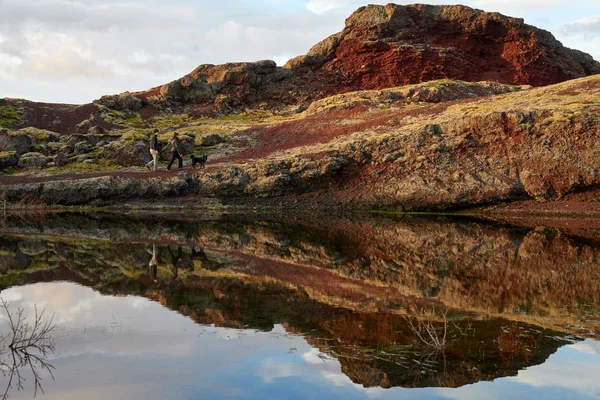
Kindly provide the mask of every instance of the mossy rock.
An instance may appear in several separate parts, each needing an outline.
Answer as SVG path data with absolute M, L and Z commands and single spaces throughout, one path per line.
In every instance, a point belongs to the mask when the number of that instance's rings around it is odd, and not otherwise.
M 13 131 L 9 131 L 5 129 L 0 129 L 0 151 L 15 151 L 19 155 L 31 152 L 33 149 L 33 144 L 32 140 L 30 136 L 26 134 L 16 134 L 15 135 Z
M 24 154 L 19 158 L 18 163 L 19 168 L 44 168 L 48 165 L 48 160 L 46 156 L 40 153 L 33 152 Z
M 227 140 L 224 136 L 214 133 L 213 134 L 203 135 L 198 142 L 199 146 L 210 147 L 215 146 L 219 144 L 223 143 Z
M 9 128 L 9 129 L 14 128 L 21 124 L 23 120 L 23 115 L 22 111 L 10 105 L 2 105 L 0 108 L 0 127 Z
M 7 152 L 0 152 L 0 170 L 12 167 L 17 166 L 19 158 L 19 157 L 15 151 L 11 151 Z
M 29 135 L 33 139 L 36 144 L 52 142 L 58 142 L 60 139 L 60 134 L 56 132 L 40 129 L 32 127 L 27 127 L 13 132 L 12 135 L 17 134 L 19 135 L 24 134 Z

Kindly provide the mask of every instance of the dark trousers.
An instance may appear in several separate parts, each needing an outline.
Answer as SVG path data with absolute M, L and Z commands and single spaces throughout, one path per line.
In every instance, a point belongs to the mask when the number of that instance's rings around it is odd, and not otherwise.
M 174 151 L 172 154 L 172 156 L 167 168 L 167 170 L 170 170 L 172 165 L 176 158 L 177 160 L 178 158 L 178 168 L 181 169 L 182 169 L 183 165 L 183 159 L 179 153 L 180 152 Z

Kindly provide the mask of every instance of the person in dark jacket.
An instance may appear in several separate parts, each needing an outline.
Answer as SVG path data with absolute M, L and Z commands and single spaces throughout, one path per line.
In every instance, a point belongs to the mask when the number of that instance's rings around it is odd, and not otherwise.
M 170 267 L 172 275 L 174 279 L 177 279 L 178 275 L 178 270 L 182 262 L 182 258 L 183 254 L 181 245 L 178 247 L 177 254 L 176 254 L 172 251 L 170 246 L 167 246 L 168 252 L 170 253 L 171 257 L 171 267 Z
M 150 161 L 147 165 L 146 163 L 146 167 L 149 171 L 151 168 L 152 163 L 154 166 L 153 170 L 156 171 L 157 169 L 159 155 L 160 151 L 160 147 L 158 141 L 158 129 L 155 129 L 150 139 L 150 146 L 149 144 L 150 153 L 152 157 L 152 161 Z
M 176 133 L 175 131 L 171 140 L 170 139 L 170 143 L 172 150 L 173 150 L 171 159 L 168 165 L 167 170 L 170 170 L 172 165 L 176 158 L 177 160 L 178 158 L 178 168 L 181 169 L 183 168 L 183 160 L 180 148 L 180 143 L 178 135 L 177 131 Z

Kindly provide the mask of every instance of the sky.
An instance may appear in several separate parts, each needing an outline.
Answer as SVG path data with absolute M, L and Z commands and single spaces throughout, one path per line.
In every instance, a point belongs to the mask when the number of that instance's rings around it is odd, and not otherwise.
M 148 89 L 182 77 L 201 64 L 272 59 L 281 65 L 294 56 L 304 54 L 316 43 L 343 28 L 344 20 L 357 8 L 368 3 L 385 5 L 389 1 L 333 0 L 164 0 L 0 0 L 0 97 L 22 98 L 38 101 L 73 103 L 86 103 L 107 94 Z M 527 23 L 551 31 L 565 46 L 582 50 L 600 60 L 600 1 L 596 0 L 491 0 L 463 0 L 462 4 L 487 11 L 497 11 L 510 16 L 524 18 Z M 447 2 L 432 0 L 431 4 L 447 4 Z M 397 1 L 398 5 L 415 2 Z

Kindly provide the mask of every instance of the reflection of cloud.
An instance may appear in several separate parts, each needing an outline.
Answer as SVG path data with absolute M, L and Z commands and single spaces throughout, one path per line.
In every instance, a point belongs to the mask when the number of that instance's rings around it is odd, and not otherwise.
M 267 358 L 269 359 L 264 360 L 262 364 L 256 372 L 256 376 L 261 377 L 265 383 L 269 384 L 274 382 L 276 380 L 282 378 L 292 377 L 301 375 L 301 371 L 297 364 L 287 363 L 281 363 L 271 358 Z
M 573 344 L 571 347 L 583 353 L 594 354 L 600 354 L 600 342 L 595 341 L 590 339 L 587 339 L 587 340 Z

